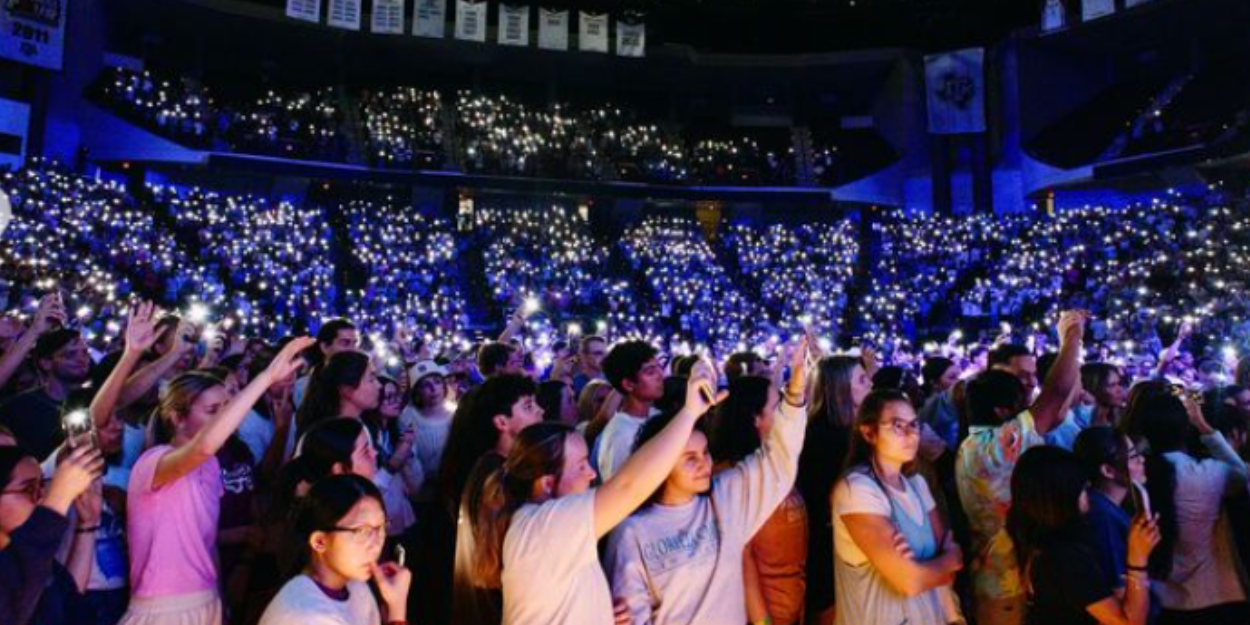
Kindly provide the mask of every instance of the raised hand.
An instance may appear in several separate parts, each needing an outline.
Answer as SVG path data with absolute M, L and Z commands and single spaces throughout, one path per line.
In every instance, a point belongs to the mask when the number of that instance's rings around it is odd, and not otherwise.
M 809 337 L 804 337 L 790 355 L 790 366 L 791 376 L 785 390 L 785 396 L 790 403 L 797 405 L 806 404 L 808 358 L 807 353 L 811 345 Z
M 63 515 L 77 498 L 91 487 L 92 483 L 103 474 L 104 461 L 98 449 L 90 445 L 84 445 L 73 449 L 56 468 L 42 504 Z
M 267 376 L 269 385 L 289 381 L 299 370 L 302 364 L 302 353 L 317 342 L 315 338 L 306 336 L 291 340 L 274 358 L 266 370 L 261 374 Z
M 128 315 L 125 333 L 125 349 L 134 353 L 146 353 L 157 341 L 159 336 L 156 330 L 156 308 L 152 302 L 140 302 L 132 307 Z
M 1134 520 L 1129 532 L 1127 550 L 1127 564 L 1131 567 L 1145 567 L 1148 563 L 1150 555 L 1161 540 L 1161 534 L 1158 524 L 1158 516 L 1148 517 L 1139 514 Z
M 372 578 L 377 587 L 382 600 L 387 607 L 386 621 L 405 621 L 406 609 L 409 591 L 412 580 L 412 575 L 410 570 L 394 562 L 387 562 L 380 564 L 374 563 L 370 565 L 372 572 Z
M 1060 338 L 1061 342 L 1080 340 L 1084 334 L 1085 326 L 1089 318 L 1089 312 L 1082 310 L 1068 310 L 1061 313 L 1057 326 L 1058 334 Z
M 685 409 L 693 411 L 696 415 L 702 415 L 727 397 L 727 393 L 717 393 L 716 389 L 714 367 L 705 359 L 700 359 L 692 368 L 687 387 Z
M 33 318 L 30 330 L 36 336 L 42 335 L 57 326 L 64 326 L 68 318 L 59 294 L 54 292 L 46 295 L 41 299 Z

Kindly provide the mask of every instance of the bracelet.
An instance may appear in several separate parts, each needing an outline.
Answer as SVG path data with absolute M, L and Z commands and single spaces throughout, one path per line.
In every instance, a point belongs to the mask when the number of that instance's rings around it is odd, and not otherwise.
M 95 526 L 83 527 L 79 527 L 74 529 L 75 533 L 93 533 L 99 530 L 101 526 L 99 525 L 93 525 Z
M 1146 572 L 1149 568 L 1146 566 L 1139 566 L 1127 565 L 1126 568 L 1128 571 L 1141 572 Z
M 798 403 L 791 401 L 791 397 L 789 393 L 783 393 L 783 401 L 788 405 L 795 408 L 806 408 L 806 403 L 805 399 L 800 396 L 800 402 Z
M 392 621 L 387 621 L 386 625 L 407 625 L 407 621 L 405 620 L 390 620 Z

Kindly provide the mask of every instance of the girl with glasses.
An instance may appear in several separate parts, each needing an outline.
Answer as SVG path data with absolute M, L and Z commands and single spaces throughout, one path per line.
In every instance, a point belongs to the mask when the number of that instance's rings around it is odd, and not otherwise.
M 963 566 L 963 554 L 951 534 L 923 478 L 915 472 L 920 442 L 920 423 L 907 397 L 899 391 L 886 390 L 870 393 L 862 403 L 854 426 L 845 472 L 834 488 L 831 505 L 834 525 L 835 582 L 839 599 L 837 617 L 838 624 L 879 623 L 909 623 L 913 625 L 942 625 L 964 621 L 950 589 L 956 574 Z
M 292 568 L 299 572 L 284 585 L 263 614 L 259 625 L 372 625 L 406 623 L 407 597 L 412 574 L 396 562 L 378 563 L 386 538 L 386 515 L 381 493 L 367 478 L 351 474 L 341 474 L 325 478 L 315 484 L 297 506 L 293 516 L 291 537 L 298 542 L 295 550 L 299 555 Z M 384 604 L 379 606 L 367 584 L 372 579 Z

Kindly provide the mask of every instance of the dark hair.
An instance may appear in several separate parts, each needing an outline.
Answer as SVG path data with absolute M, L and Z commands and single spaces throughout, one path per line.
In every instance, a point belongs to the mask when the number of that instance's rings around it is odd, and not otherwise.
M 1036 446 L 1025 451 L 1016 464 L 1011 479 L 1011 502 L 1006 521 L 1006 528 L 1013 543 L 1022 577 L 1029 575 L 1030 563 L 1039 551 L 1052 541 L 1079 541 L 1082 524 L 1080 497 L 1088 483 L 1085 470 L 1071 453 L 1059 447 L 1047 446 Z
M 287 577 L 298 575 L 307 565 L 311 559 L 309 539 L 314 532 L 334 530 L 345 516 L 363 499 L 370 498 L 376 501 L 385 513 L 385 504 L 379 489 L 368 479 L 352 474 L 330 476 L 318 481 L 292 508 L 290 530 L 287 535 L 292 543 L 287 549 L 293 557 L 285 568 Z
M 1015 412 L 1026 408 L 1025 390 L 1020 380 L 1008 372 L 990 369 L 980 373 L 967 382 L 965 396 L 965 405 L 969 426 L 998 426 L 1003 422 L 998 413 L 998 409 L 1006 409 Z
M 673 359 L 670 365 L 670 372 L 673 376 L 684 377 L 688 377 L 694 366 L 698 362 L 700 357 L 694 354 L 691 354 L 683 356 L 679 356 Z
M 660 414 L 645 421 L 637 433 L 630 453 L 636 453 L 645 445 L 661 433 L 679 413 L 675 411 Z M 699 418 L 691 432 L 699 432 L 709 439 L 707 419 Z M 664 489 L 664 485 L 662 482 L 647 499 L 647 505 L 655 502 Z
M 1091 362 L 1081 366 L 1080 370 L 1081 382 L 1082 386 L 1086 391 L 1093 392 L 1100 391 L 1107 385 L 1109 380 L 1113 374 L 1122 375 L 1120 369 L 1115 365 L 1103 362 Z
M 1026 347 L 1022 345 L 1008 343 L 1000 345 L 989 351 L 987 358 L 987 366 L 992 367 L 998 365 L 1007 366 L 1013 358 L 1022 357 L 1033 356 L 1033 353 Z
M 544 421 L 562 421 L 563 417 L 562 413 L 563 395 L 568 386 L 565 382 L 557 380 L 549 380 L 538 384 L 535 397 L 538 404 L 543 410 Z
M 354 388 L 360 385 L 369 367 L 370 356 L 355 350 L 336 353 L 325 361 L 321 366 L 313 370 L 304 397 L 296 416 L 297 432 L 304 433 L 314 424 L 339 417 L 341 412 L 341 403 L 340 392 L 343 387 Z
M 853 371 L 857 366 L 862 367 L 861 359 L 850 356 L 829 356 L 820 360 L 816 367 L 816 374 L 808 416 L 812 419 L 824 419 L 835 429 L 849 428 L 854 422 L 856 415 L 851 388 Z
M 1143 436 L 1140 425 L 1144 420 L 1144 416 L 1155 395 L 1168 392 L 1168 384 L 1161 380 L 1151 379 L 1136 383 L 1130 388 L 1120 426 L 1133 440 L 1140 440 Z
M 649 343 L 639 340 L 620 342 L 612 347 L 602 361 L 602 367 L 606 378 L 619 393 L 627 394 L 623 384 L 624 380 L 632 380 L 636 377 L 647 362 L 658 355 L 658 351 Z
M 1047 351 L 1036 358 L 1036 376 L 1039 381 L 1044 381 L 1047 377 L 1055 364 L 1058 360 L 1058 353 L 1053 351 Z
M 478 353 L 476 364 L 481 375 L 485 377 L 491 377 L 505 367 L 512 353 L 518 349 L 514 345 L 498 342 L 491 342 L 482 346 Z
M 357 326 L 349 320 L 342 318 L 335 318 L 325 322 L 320 326 L 316 335 L 317 343 L 321 346 L 328 346 L 332 345 L 341 331 L 348 330 L 356 330 Z
M 756 420 L 767 407 L 771 385 L 770 379 L 751 376 L 742 376 L 729 381 L 729 397 L 713 410 L 708 425 L 710 450 L 718 462 L 737 463 L 756 451 L 762 445 Z
M 861 466 L 872 467 L 872 461 L 875 450 L 874 445 L 868 441 L 863 432 L 863 427 L 879 427 L 882 416 L 889 405 L 896 403 L 902 403 L 911 406 L 911 402 L 904 393 L 896 389 L 882 389 L 870 392 L 863 401 L 858 411 L 854 425 L 850 428 L 849 444 L 844 466 L 844 472 Z M 913 460 L 902 467 L 904 475 L 914 474 L 917 463 Z
M 393 418 L 387 419 L 381 414 L 382 398 L 387 386 L 394 387 L 397 394 L 399 393 L 399 385 L 397 380 L 388 376 L 379 375 L 378 380 L 380 388 L 378 407 L 366 411 L 359 416 L 367 428 L 379 454 L 379 464 L 389 462 L 389 457 L 381 457 L 382 449 L 377 445 L 382 431 L 386 431 L 392 442 L 397 441 L 401 435 L 398 414 Z
M 1102 473 L 1102 466 L 1111 464 L 1121 475 L 1121 486 L 1127 483 L 1127 465 L 1130 449 L 1124 434 L 1109 427 L 1088 427 L 1079 434 L 1074 444 L 1073 453 L 1084 469 L 1090 483 L 1101 483 L 1107 479 Z
M 1235 397 L 1246 390 L 1246 388 L 1238 385 L 1225 385 L 1210 388 L 1204 393 L 1203 400 L 1204 409 L 1219 405 L 1224 405 L 1231 400 L 1235 400 Z
M 732 381 L 737 378 L 750 375 L 750 370 L 753 365 L 763 360 L 757 353 L 749 351 L 744 351 L 731 354 L 726 361 L 724 371 L 727 380 Z
M 271 508 L 277 515 L 291 509 L 298 498 L 297 494 L 301 484 L 314 484 L 332 475 L 336 467 L 346 467 L 349 473 L 357 441 L 365 428 L 363 423 L 354 419 L 336 418 L 314 424 L 299 440 L 299 455 L 283 466 L 279 474 L 278 483 Z
M 926 358 L 921 368 L 922 384 L 923 393 L 927 397 L 933 393 L 934 386 L 937 380 L 941 378 L 949 369 L 955 366 L 955 362 L 948 358 L 940 356 Z
M 873 375 L 872 382 L 874 390 L 882 390 L 886 389 L 897 390 L 903 390 L 906 377 L 906 372 L 902 367 L 890 365 L 882 367 Z
M 31 353 L 32 360 L 36 362 L 53 356 L 58 351 L 82 336 L 78 331 L 66 328 L 59 328 L 49 331 L 39 336 Z
M 0 488 L 7 486 L 12 477 L 12 474 L 17 465 L 25 458 L 29 457 L 34 461 L 34 457 L 20 447 L 10 446 L 0 447 Z
M 596 335 L 588 335 L 582 337 L 578 346 L 579 353 L 586 353 L 588 350 L 591 343 L 598 341 L 606 344 L 606 340 L 604 337 Z
M 688 384 L 688 377 L 684 376 L 669 376 L 664 379 L 663 384 L 663 392 L 661 398 L 652 405 L 658 411 L 667 413 L 670 412 L 674 413 L 680 410 L 685 404 L 686 391 Z
M 463 491 L 469 475 L 478 459 L 495 448 L 499 439 L 499 433 L 494 423 L 496 415 L 510 415 L 514 405 L 524 397 L 536 395 L 535 383 L 529 377 L 516 374 L 506 374 L 490 378 L 461 398 L 453 417 L 439 472 L 439 497 L 451 518 L 455 520 Z
M 540 423 L 525 428 L 519 435 L 503 466 L 488 477 L 481 492 L 482 501 L 466 501 L 466 509 L 471 512 L 470 521 L 475 548 L 471 577 L 474 585 L 483 588 L 500 588 L 503 563 L 503 543 L 514 513 L 530 500 L 535 481 L 547 476 L 554 476 L 558 481 L 564 467 L 566 442 L 569 437 L 577 435 L 575 428 L 559 423 Z
M 1175 546 L 1179 531 L 1175 499 L 1176 481 L 1175 467 L 1163 454 L 1176 451 L 1185 452 L 1192 428 L 1187 411 L 1181 399 L 1171 394 L 1167 386 L 1162 386 L 1144 394 L 1139 399 L 1133 423 L 1149 444 L 1150 452 L 1146 459 L 1147 488 L 1153 509 L 1160 517 L 1159 525 L 1161 540 L 1150 556 L 1150 574 L 1157 579 L 1166 579 L 1171 573 Z

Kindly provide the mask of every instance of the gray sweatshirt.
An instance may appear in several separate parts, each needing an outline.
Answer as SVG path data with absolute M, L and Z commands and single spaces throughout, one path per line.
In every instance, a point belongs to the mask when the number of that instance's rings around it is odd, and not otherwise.
M 653 624 L 658 625 L 741 625 L 747 622 L 743 575 L 743 548 L 793 488 L 806 427 L 806 412 L 782 402 L 774 428 L 760 450 L 731 469 L 715 475 L 710 492 L 680 506 L 651 505 L 641 509 L 612 532 L 607 548 L 606 561 L 614 602 L 626 602 L 633 625 Z

